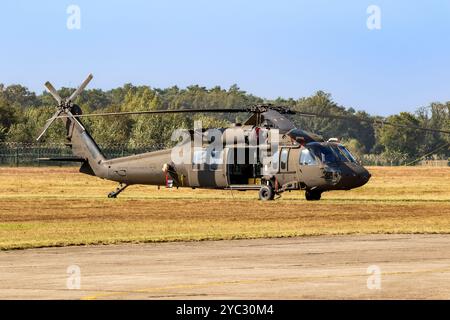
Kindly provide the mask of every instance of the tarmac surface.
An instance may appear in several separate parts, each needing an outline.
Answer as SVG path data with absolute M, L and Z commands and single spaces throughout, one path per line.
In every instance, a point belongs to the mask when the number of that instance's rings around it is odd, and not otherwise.
M 354 235 L 348 236 L 325 236 L 294 238 L 137 244 L 49 248 L 0 252 L 0 299 L 260 299 L 355 299 L 450 299 L 450 235 Z

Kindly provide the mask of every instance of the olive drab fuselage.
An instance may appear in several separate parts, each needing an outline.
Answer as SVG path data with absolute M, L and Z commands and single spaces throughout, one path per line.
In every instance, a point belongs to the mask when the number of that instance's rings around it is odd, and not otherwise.
M 270 184 L 277 194 L 289 190 L 316 190 L 320 192 L 332 190 L 348 190 L 364 185 L 370 178 L 369 172 L 349 156 L 345 156 L 343 152 L 339 154 L 340 149 L 348 151 L 341 144 L 334 142 L 313 142 L 302 144 L 296 142 L 292 135 L 280 134 L 279 145 L 276 152 L 277 170 L 270 175 L 264 175 L 261 163 L 233 163 L 230 154 L 234 154 L 238 148 L 248 153 L 252 147 L 238 140 L 235 145 L 226 145 L 223 149 L 220 162 L 213 165 L 205 163 L 196 163 L 190 160 L 186 163 L 174 164 L 172 160 L 172 149 L 158 151 L 109 160 L 102 161 L 101 165 L 107 168 L 107 174 L 104 178 L 129 185 L 138 184 L 178 187 L 251 190 L 256 189 L 259 184 Z M 240 128 L 245 134 L 249 134 L 256 128 L 252 126 L 244 126 Z M 197 151 L 192 144 L 191 149 L 192 158 Z M 233 128 L 223 130 L 226 137 L 227 130 L 233 131 Z M 207 145 L 203 145 L 203 151 L 208 151 Z M 328 156 L 327 152 L 335 152 Z

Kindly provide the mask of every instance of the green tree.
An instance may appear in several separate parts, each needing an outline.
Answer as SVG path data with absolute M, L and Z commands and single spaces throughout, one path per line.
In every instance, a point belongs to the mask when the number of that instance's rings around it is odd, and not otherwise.
M 416 113 L 422 127 L 440 129 L 450 131 L 450 102 L 445 103 L 433 103 L 426 107 L 419 108 Z M 443 134 L 435 132 L 424 132 L 424 142 L 420 151 L 421 153 L 425 154 L 438 148 L 437 155 L 450 157 L 450 152 L 449 148 L 440 148 L 446 143 L 450 143 L 450 135 Z
M 7 133 L 11 126 L 18 122 L 21 114 L 23 112 L 21 108 L 13 105 L 7 101 L 4 96 L 0 95 L 0 142 L 6 139 Z
M 399 158 L 403 155 L 405 159 L 413 159 L 418 157 L 424 141 L 424 135 L 421 131 L 410 128 L 401 128 L 385 125 L 377 130 L 380 144 L 384 146 L 387 155 L 395 155 Z M 406 112 L 401 112 L 400 114 L 388 117 L 387 121 L 394 124 L 413 126 L 420 126 L 420 121 L 413 114 Z
M 33 106 L 39 105 L 39 100 L 34 92 L 30 92 L 26 87 L 16 84 L 5 87 L 2 85 L 0 92 L 0 95 L 8 104 L 13 105 L 18 108 L 25 108 Z
M 345 140 L 345 139 L 340 142 L 347 147 L 349 150 L 356 158 L 361 159 L 364 154 L 366 153 L 364 147 L 357 139 L 351 138 L 352 139 Z
M 365 152 L 369 152 L 375 144 L 375 133 L 371 124 L 354 120 L 344 120 L 316 117 L 314 118 L 295 115 L 291 117 L 298 128 L 319 134 L 326 138 L 335 137 L 341 139 L 355 139 L 359 141 L 363 147 Z M 305 112 L 342 116 L 356 116 L 360 118 L 370 119 L 370 116 L 364 112 L 356 112 L 353 110 L 348 110 L 344 107 L 339 105 L 332 100 L 331 94 L 319 91 L 312 96 L 299 99 L 295 105 L 295 110 Z
M 90 128 L 91 132 L 97 143 L 101 146 L 108 146 L 116 144 L 127 144 L 128 140 L 129 140 L 131 128 L 133 123 L 129 116 L 118 116 L 116 117 L 105 117 L 91 118 Z M 103 112 L 120 112 L 120 107 L 116 106 L 111 106 L 100 111 Z

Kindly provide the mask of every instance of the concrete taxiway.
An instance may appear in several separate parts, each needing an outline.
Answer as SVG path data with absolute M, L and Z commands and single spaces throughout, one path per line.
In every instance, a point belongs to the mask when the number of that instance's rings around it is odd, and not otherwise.
M 367 299 L 395 298 L 406 299 L 450 299 L 450 235 L 354 235 L 348 236 L 324 236 L 296 238 L 137 244 L 34 249 L 0 252 L 0 299 L 230 299 L 350 299 L 354 298 Z

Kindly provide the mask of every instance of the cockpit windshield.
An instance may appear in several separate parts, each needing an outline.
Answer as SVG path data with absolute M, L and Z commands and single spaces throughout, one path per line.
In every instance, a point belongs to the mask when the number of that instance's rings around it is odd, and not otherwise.
M 353 155 L 351 153 L 346 147 L 342 145 L 338 145 L 338 149 L 345 155 L 348 160 L 349 161 L 355 163 L 357 162 Z
M 346 147 L 342 145 L 324 145 L 314 142 L 307 144 L 307 148 L 319 159 L 324 163 L 330 164 L 340 162 L 351 162 L 355 163 L 356 161 L 354 157 Z
M 340 161 L 339 156 L 333 150 L 330 146 L 322 145 L 319 143 L 313 142 L 315 143 L 311 143 L 307 144 L 307 147 L 311 150 L 314 155 L 324 163 L 335 163 Z
M 332 145 L 330 146 L 339 158 L 340 161 L 343 162 L 348 162 L 350 161 L 345 154 L 339 147 L 340 146 L 334 145 Z

